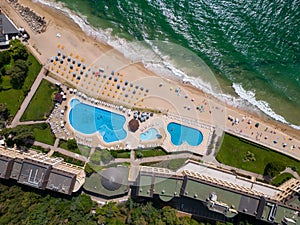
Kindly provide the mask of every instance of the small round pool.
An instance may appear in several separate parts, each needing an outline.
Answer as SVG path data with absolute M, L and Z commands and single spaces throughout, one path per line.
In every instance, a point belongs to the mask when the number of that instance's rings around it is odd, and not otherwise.
M 197 146 L 201 144 L 203 140 L 203 134 L 198 130 L 197 129 L 186 126 L 176 123 L 173 122 L 168 124 L 167 129 L 171 136 L 171 141 L 174 145 L 178 146 L 181 145 L 186 142 L 188 144 L 191 146 Z
M 140 140 L 143 141 L 150 140 L 154 140 L 158 139 L 157 134 L 158 136 L 158 132 L 157 129 L 153 128 L 148 129 L 146 132 L 140 134 Z

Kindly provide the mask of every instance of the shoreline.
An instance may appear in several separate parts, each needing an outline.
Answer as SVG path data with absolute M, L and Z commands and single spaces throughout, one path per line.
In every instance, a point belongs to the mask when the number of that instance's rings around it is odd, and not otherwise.
M 300 126 L 287 121 L 284 117 L 272 110 L 267 101 L 256 99 L 254 92 L 244 90 L 242 86 L 238 83 L 232 83 L 230 87 L 222 87 L 222 91 L 220 93 L 212 91 L 203 80 L 202 77 L 198 79 L 197 77 L 189 76 L 184 73 L 184 77 L 177 76 L 176 71 L 178 69 L 168 62 L 162 60 L 164 67 L 170 67 L 169 69 L 164 68 L 169 74 L 165 76 L 155 70 L 155 65 L 153 64 L 149 70 L 157 75 L 166 79 L 170 79 L 180 83 L 185 81 L 190 83 L 190 85 L 201 91 L 213 96 L 215 99 L 219 100 L 228 107 L 237 108 L 243 111 L 251 111 L 250 114 L 255 115 L 259 115 L 263 118 L 268 118 L 269 116 L 272 120 L 276 121 L 300 131 Z M 42 6 L 46 6 L 59 12 L 61 12 L 67 17 L 73 21 L 73 23 L 77 24 L 86 35 L 91 37 L 98 42 L 116 49 L 123 54 L 122 50 L 123 46 L 124 42 L 126 50 L 129 51 L 128 44 L 125 39 L 114 39 L 115 37 L 110 36 L 110 31 L 103 30 L 96 28 L 89 24 L 85 16 L 72 11 L 63 5 L 63 3 L 57 3 L 50 0 L 37 0 L 36 2 Z M 219 84 L 220 79 L 219 80 L 214 73 L 215 79 Z M 220 83 L 227 83 L 225 80 Z M 150 46 L 152 44 L 150 40 L 149 42 Z M 261 115 L 261 112 L 267 116 Z M 232 102 L 229 104 L 225 103 L 227 102 Z M 145 68 L 146 65 L 142 64 Z M 224 89 L 226 93 L 223 93 Z
M 97 48 L 98 52 L 107 52 L 111 50 L 114 51 L 113 47 L 106 44 L 98 41 L 94 38 L 85 33 L 68 15 L 57 13 L 59 10 L 52 7 L 46 6 L 40 3 L 34 3 L 29 0 L 20 0 L 19 3 L 27 6 L 40 15 L 45 15 L 47 22 L 47 28 L 46 33 L 51 29 L 59 28 L 58 31 L 62 28 L 67 30 L 79 40 L 81 39 L 82 42 L 87 43 Z M 172 84 L 182 86 L 189 91 L 196 96 L 201 95 L 209 98 L 209 99 L 222 105 L 230 110 L 236 111 L 239 115 L 248 115 L 266 123 L 269 124 L 276 129 L 283 131 L 288 134 L 289 134 L 295 138 L 299 139 L 300 131 L 295 129 L 288 125 L 277 121 L 263 114 L 264 113 L 247 112 L 242 109 L 229 105 L 221 101 L 215 97 L 210 95 L 195 87 L 189 83 L 183 83 L 183 81 L 176 77 L 168 81 L 172 83 Z M 15 23 L 20 26 L 26 27 L 25 22 L 20 18 L 10 15 L 17 12 L 12 12 L 13 8 L 9 5 L 10 4 L 6 1 L 0 4 L 5 8 L 4 12 L 10 16 Z M 43 55 L 43 51 L 36 44 L 34 36 L 32 34 L 29 42 L 29 46 L 37 52 L 42 52 L 41 54 L 36 54 L 37 58 L 44 64 L 49 56 Z M 147 70 L 140 62 L 138 66 L 141 69 L 149 71 L 146 73 L 149 75 L 160 77 L 152 72 Z M 137 63 L 132 65 L 137 66 Z M 121 53 L 118 54 L 122 55 Z

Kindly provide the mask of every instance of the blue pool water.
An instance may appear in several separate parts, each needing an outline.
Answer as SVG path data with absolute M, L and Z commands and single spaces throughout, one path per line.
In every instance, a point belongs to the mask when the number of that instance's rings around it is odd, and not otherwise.
M 203 135 L 202 134 L 199 130 L 189 127 L 176 123 L 173 122 L 168 124 L 167 129 L 171 136 L 171 140 L 174 145 L 178 146 L 184 143 L 185 142 L 192 146 L 197 146 L 201 143 L 203 139 Z
M 140 134 L 140 139 L 141 141 L 150 140 L 155 140 L 157 139 L 157 135 L 158 133 L 157 129 L 153 128 L 148 129 L 146 132 Z
M 103 140 L 107 143 L 118 141 L 126 138 L 127 134 L 123 127 L 126 120 L 124 116 L 115 113 L 99 108 L 95 107 L 82 103 L 77 99 L 73 99 L 70 103 L 71 110 L 69 116 L 69 121 L 72 127 L 76 130 L 82 133 L 87 134 L 92 134 L 98 131 L 103 138 Z

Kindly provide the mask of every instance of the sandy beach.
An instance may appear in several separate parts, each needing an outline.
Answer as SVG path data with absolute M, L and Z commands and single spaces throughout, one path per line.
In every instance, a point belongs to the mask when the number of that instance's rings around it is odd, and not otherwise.
M 102 67 L 107 71 L 115 71 L 121 74 L 123 81 L 133 82 L 136 85 L 149 88 L 149 93 L 142 92 L 141 97 L 129 101 L 126 97 L 123 97 L 127 90 L 120 94 L 114 85 L 108 82 L 103 85 L 104 80 L 94 78 L 84 81 L 83 79 L 74 84 L 79 90 L 99 99 L 110 101 L 116 104 L 123 104 L 129 107 L 135 107 L 159 110 L 163 112 L 181 116 L 217 126 L 227 131 L 241 136 L 278 150 L 285 152 L 294 157 L 300 159 L 300 131 L 292 128 L 289 126 L 276 121 L 262 114 L 258 115 L 252 112 L 247 112 L 240 109 L 234 108 L 204 93 L 188 84 L 184 84 L 180 81 L 176 80 L 165 80 L 148 70 L 140 63 L 133 63 L 119 52 L 113 49 L 112 47 L 97 41 L 83 32 L 78 25 L 73 22 L 70 18 L 54 9 L 48 7 L 28 0 L 22 0 L 18 3 L 28 6 L 39 15 L 44 16 L 47 23 L 46 31 L 40 34 L 36 34 L 24 21 L 6 1 L 1 1 L 0 6 L 3 12 L 9 16 L 15 23 L 19 27 L 24 27 L 31 37 L 28 46 L 44 66 L 53 67 L 53 71 L 59 71 L 58 65 L 49 64 L 49 58 L 56 55 L 58 50 L 75 56 L 90 68 Z M 70 78 L 63 76 L 57 79 L 70 83 L 74 81 Z M 116 97 L 113 98 L 111 93 L 116 93 Z M 202 113 L 199 110 L 199 106 L 203 107 Z M 57 72 L 56 76 L 62 72 Z M 56 36 L 59 32 L 60 37 Z M 233 121 L 227 118 L 233 118 Z M 259 123 L 258 127 L 254 126 Z

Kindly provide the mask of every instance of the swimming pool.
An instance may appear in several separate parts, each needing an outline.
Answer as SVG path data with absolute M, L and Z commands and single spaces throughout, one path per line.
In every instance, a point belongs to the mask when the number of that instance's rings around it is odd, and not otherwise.
M 72 127 L 76 130 L 82 133 L 87 134 L 92 134 L 98 131 L 103 138 L 103 140 L 107 143 L 118 141 L 126 138 L 127 134 L 123 127 L 126 120 L 124 116 L 99 108 L 89 105 L 82 103 L 77 99 L 72 99 L 70 103 L 71 109 L 69 115 L 69 121 Z
M 158 139 L 157 134 L 158 136 L 158 132 L 157 129 L 153 128 L 148 129 L 146 132 L 140 134 L 140 140 L 143 141 L 150 140 L 154 140 Z
M 178 146 L 186 142 L 187 143 L 192 146 L 198 146 L 203 140 L 203 135 L 199 130 L 186 126 L 176 123 L 173 122 L 168 124 L 167 129 L 171 136 L 171 140 L 174 145 Z

